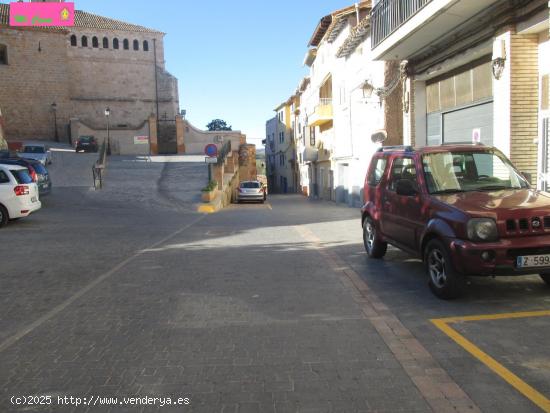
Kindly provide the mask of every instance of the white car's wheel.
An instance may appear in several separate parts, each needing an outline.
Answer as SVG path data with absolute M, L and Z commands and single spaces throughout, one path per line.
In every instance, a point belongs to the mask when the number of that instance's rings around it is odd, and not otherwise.
M 8 212 L 4 206 L 0 205 L 0 227 L 4 226 L 8 222 L 9 218 Z

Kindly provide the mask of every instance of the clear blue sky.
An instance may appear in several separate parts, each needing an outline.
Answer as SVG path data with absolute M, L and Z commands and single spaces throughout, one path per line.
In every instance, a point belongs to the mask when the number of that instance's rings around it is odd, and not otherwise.
M 179 79 L 180 107 L 187 110 L 187 119 L 196 126 L 202 128 L 212 119 L 221 118 L 247 135 L 249 142 L 259 144 L 265 133 L 265 121 L 273 115 L 273 109 L 292 94 L 301 79 L 307 72 L 302 63 L 310 37 L 321 17 L 333 11 L 353 4 L 351 0 L 280 0 L 273 3 L 261 1 L 232 1 L 222 0 L 196 1 L 166 0 L 162 1 L 128 0 L 74 0 L 76 8 L 160 30 L 166 33 L 165 42 L 165 57 L 168 71 Z

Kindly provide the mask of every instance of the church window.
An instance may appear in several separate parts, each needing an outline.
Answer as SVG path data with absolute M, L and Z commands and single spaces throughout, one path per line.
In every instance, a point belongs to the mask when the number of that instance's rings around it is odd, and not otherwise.
M 118 38 L 114 38 L 113 41 L 113 49 L 119 49 L 119 42 Z
M 149 52 L 149 45 L 147 40 L 143 41 L 143 50 L 147 52 L 148 50 Z
M 133 43 L 133 48 L 135 51 L 139 50 L 139 42 L 138 40 L 134 40 Z
M 3 44 L 0 44 L 0 64 L 7 65 L 8 63 L 7 46 Z
M 105 49 L 109 48 L 109 41 L 107 37 L 104 37 L 103 40 L 103 48 Z
M 77 46 L 77 39 L 76 35 L 72 35 L 70 38 L 71 47 L 72 46 Z
M 83 47 L 88 47 L 88 38 L 86 36 L 82 36 L 81 41 L 82 48 Z
M 123 42 L 123 46 L 124 50 L 129 50 L 129 41 L 128 39 L 124 39 Z
M 92 39 L 92 44 L 93 48 L 98 48 L 99 46 L 98 38 L 95 35 Z

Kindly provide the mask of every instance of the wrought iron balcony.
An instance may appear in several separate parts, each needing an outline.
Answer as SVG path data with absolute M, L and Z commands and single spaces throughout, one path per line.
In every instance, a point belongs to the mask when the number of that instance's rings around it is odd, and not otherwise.
M 371 48 L 375 48 L 419 11 L 433 0 L 380 0 L 373 8 L 371 14 Z

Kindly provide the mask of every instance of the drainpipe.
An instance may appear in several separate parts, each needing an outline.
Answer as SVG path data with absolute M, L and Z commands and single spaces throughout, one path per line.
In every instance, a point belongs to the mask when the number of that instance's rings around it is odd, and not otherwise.
M 360 21 L 359 8 L 359 3 L 355 3 L 356 18 L 357 22 L 357 26 L 358 26 Z
M 154 65 L 155 73 L 154 71 L 155 79 L 155 95 L 156 111 L 157 131 L 157 135 L 158 137 L 158 133 L 159 111 L 159 106 L 158 89 L 158 85 L 157 64 L 157 55 L 156 44 L 156 40 L 154 37 L 153 41 L 154 61 Z

